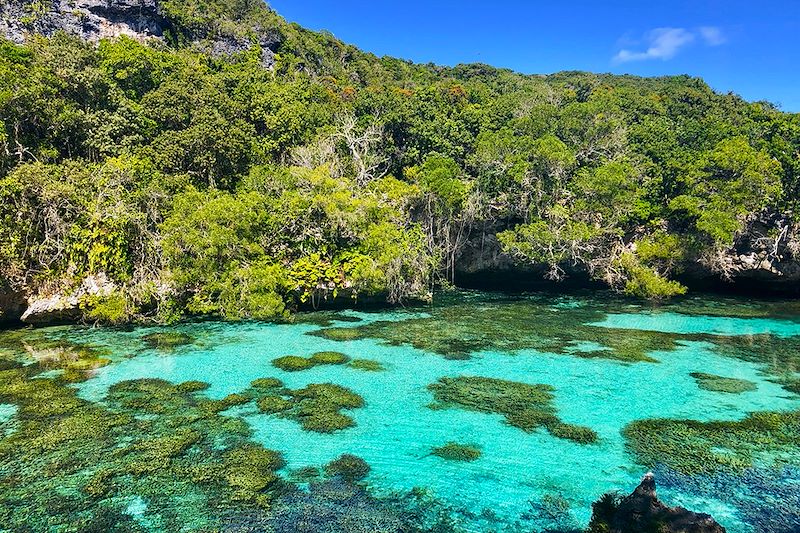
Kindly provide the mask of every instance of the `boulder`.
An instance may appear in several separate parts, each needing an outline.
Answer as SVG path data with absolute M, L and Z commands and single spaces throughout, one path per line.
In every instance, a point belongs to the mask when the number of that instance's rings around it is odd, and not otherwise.
M 43 325 L 78 321 L 82 314 L 80 307 L 81 303 L 86 297 L 97 296 L 108 296 L 118 288 L 104 273 L 98 273 L 85 278 L 79 287 L 74 291 L 67 294 L 59 293 L 40 296 L 29 299 L 27 308 L 20 318 L 23 322 L 34 325 Z
M 708 514 L 698 513 L 679 507 L 668 507 L 657 498 L 655 476 L 651 473 L 647 473 L 633 493 L 617 501 L 607 495 L 593 505 L 593 514 L 590 526 L 591 532 L 628 533 L 653 532 L 660 533 L 725 533 L 725 529 Z

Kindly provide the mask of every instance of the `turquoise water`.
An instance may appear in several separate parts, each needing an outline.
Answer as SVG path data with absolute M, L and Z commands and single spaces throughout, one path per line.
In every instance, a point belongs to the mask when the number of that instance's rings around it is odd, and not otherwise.
M 708 316 L 680 307 L 648 308 L 587 298 L 553 298 L 546 296 L 507 300 L 500 297 L 471 294 L 453 298 L 434 308 L 368 313 L 345 311 L 323 315 L 329 322 L 317 320 L 290 324 L 212 323 L 187 324 L 176 328 L 195 337 L 193 344 L 167 349 L 150 348 L 140 339 L 156 329 L 115 330 L 72 328 L 54 329 L 51 334 L 110 348 L 112 363 L 94 371 L 90 379 L 75 385 L 82 399 L 102 403 L 111 385 L 131 379 L 158 378 L 177 383 L 195 380 L 211 384 L 204 394 L 217 400 L 246 389 L 255 378 L 277 377 L 293 390 L 315 383 L 336 383 L 364 397 L 365 407 L 348 411 L 356 426 L 330 434 L 307 432 L 296 421 L 260 412 L 254 402 L 233 408 L 223 414 L 243 419 L 252 428 L 254 440 L 284 455 L 284 476 L 304 467 L 318 467 L 346 453 L 362 457 L 372 468 L 365 481 L 375 495 L 421 488 L 454 512 L 465 531 L 512 530 L 523 526 L 548 527 L 543 518 L 530 517 L 531 504 L 556 496 L 569 502 L 569 512 L 560 518 L 560 527 L 583 527 L 589 522 L 591 503 L 607 491 L 631 492 L 649 466 L 637 464 L 620 432 L 626 425 L 640 419 L 741 420 L 748 412 L 800 410 L 800 397 L 782 388 L 782 380 L 800 377 L 790 360 L 780 375 L 774 371 L 774 358 L 739 357 L 718 349 L 714 339 L 757 336 L 785 340 L 800 337 L 800 317 Z M 474 376 L 553 386 L 553 404 L 562 422 L 589 427 L 600 437 L 595 444 L 581 444 L 552 436 L 543 429 L 528 433 L 505 423 L 502 415 L 455 408 L 433 410 L 429 385 L 443 377 Z M 467 358 L 453 359 L 397 340 L 414 325 L 430 326 L 431 336 L 459 335 L 459 311 L 480 314 L 487 330 L 479 331 L 481 322 L 468 324 L 481 341 Z M 733 501 L 666 484 L 658 492 L 667 503 L 710 513 L 733 533 L 756 531 Z M 352 358 L 378 361 L 385 370 L 371 373 L 343 365 L 318 366 L 301 372 L 284 372 L 271 364 L 273 359 L 287 355 L 309 356 L 320 351 L 339 351 Z M 632 330 L 670 334 L 670 347 L 655 341 L 646 361 L 616 359 L 604 341 L 609 333 L 624 337 Z M 542 321 L 549 312 L 558 312 L 563 331 L 581 330 L 564 350 L 541 351 Z M 690 374 L 695 371 L 754 382 L 755 390 L 734 394 L 701 389 Z M 472 462 L 447 461 L 430 453 L 433 448 L 449 442 L 478 446 L 482 457 Z M 380 327 L 352 340 L 338 341 L 312 334 L 326 328 L 363 328 Z M 0 405 L 0 422 L 14 418 L 14 406 Z M 144 515 L 147 505 L 140 499 L 131 503 L 131 514 Z M 516 337 L 515 350 L 506 349 L 504 329 Z M 513 305 L 513 320 L 491 318 Z

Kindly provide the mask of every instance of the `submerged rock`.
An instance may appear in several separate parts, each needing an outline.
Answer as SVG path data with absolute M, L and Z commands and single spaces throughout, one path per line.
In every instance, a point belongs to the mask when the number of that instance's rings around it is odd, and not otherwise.
M 590 526 L 590 532 L 635 533 L 651 531 L 662 533 L 725 533 L 726 529 L 716 522 L 710 515 L 687 510 L 681 507 L 668 507 L 657 498 L 655 476 L 651 473 L 647 473 L 633 493 L 619 500 L 610 495 L 606 495 L 593 505 L 593 514 Z

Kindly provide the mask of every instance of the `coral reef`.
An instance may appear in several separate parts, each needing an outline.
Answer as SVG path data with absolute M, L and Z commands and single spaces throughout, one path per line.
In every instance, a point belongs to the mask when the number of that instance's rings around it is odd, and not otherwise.
M 458 461 L 471 462 L 480 458 L 482 454 L 481 450 L 477 446 L 471 445 L 466 445 L 453 442 L 450 442 L 442 446 L 433 448 L 431 454 L 433 455 L 449 461 Z
M 119 503 L 141 497 L 153 530 L 214 529 L 218 524 L 217 507 L 268 506 L 275 495 L 288 488 L 276 473 L 283 465 L 280 455 L 250 441 L 250 430 L 242 420 L 220 416 L 214 402 L 201 395 L 202 383 L 192 382 L 176 385 L 155 379 L 121 382 L 110 389 L 103 405 L 80 400 L 74 390 L 56 380 L 35 378 L 43 369 L 37 364 L 8 368 L 0 372 L 0 402 L 18 405 L 15 431 L 0 441 L 0 516 L 5 527 L 15 530 L 46 530 L 55 526 L 75 530 L 143 530 Z
M 328 352 L 319 352 L 312 355 L 310 361 L 316 365 L 341 365 L 350 362 L 350 358 L 344 354 L 337 352 L 326 351 Z
M 372 360 L 366 359 L 355 359 L 350 362 L 348 366 L 352 368 L 364 371 L 371 372 L 379 372 L 384 370 L 383 366 L 380 362 Z
M 664 466 L 657 466 L 654 470 L 661 486 L 703 498 L 718 499 L 736 508 L 741 519 L 751 526 L 753 531 L 784 533 L 800 531 L 800 467 L 796 466 L 779 466 L 775 468 L 755 467 L 736 473 L 721 472 L 711 475 L 690 475 L 682 474 Z
M 540 297 L 499 299 L 485 303 L 477 308 L 469 301 L 455 302 L 443 297 L 441 305 L 426 309 L 428 316 L 410 318 L 403 321 L 403 327 L 397 327 L 396 322 L 386 321 L 371 322 L 360 326 L 346 328 L 336 327 L 314 331 L 309 334 L 336 341 L 347 341 L 365 338 L 378 338 L 391 345 L 409 345 L 456 360 L 467 359 L 476 353 L 489 350 L 511 352 L 526 349 L 533 349 L 545 352 L 571 354 L 583 357 L 598 357 L 633 362 L 654 362 L 651 352 L 675 350 L 679 335 L 633 330 L 618 330 L 589 325 L 603 319 L 606 314 L 593 308 L 578 309 L 553 306 L 552 298 Z M 585 342 L 597 343 L 598 349 L 583 351 L 574 349 Z M 569 320 L 572 328 L 564 328 L 565 320 Z M 614 309 L 613 300 L 609 308 Z
M 757 385 L 750 381 L 741 379 L 718 376 L 713 374 L 699 373 L 695 372 L 690 374 L 697 382 L 698 386 L 702 389 L 715 392 L 721 392 L 735 394 L 739 394 L 745 392 L 757 390 Z
M 366 337 L 367 335 L 362 332 L 360 328 L 352 327 L 332 327 L 311 332 L 308 334 L 332 340 L 345 342 L 346 341 L 358 340 Z
M 351 482 L 363 480 L 370 472 L 370 467 L 364 460 L 356 456 L 349 454 L 345 454 L 325 465 L 325 472 L 328 476 L 333 477 L 339 476 L 346 480 Z
M 253 386 L 248 392 L 250 398 L 255 398 L 257 406 L 261 412 L 297 421 L 305 430 L 323 433 L 329 433 L 355 426 L 355 420 L 340 411 L 364 407 L 364 400 L 359 395 L 344 387 L 330 383 L 318 384 L 311 384 L 302 389 L 292 390 L 283 387 L 279 381 L 263 378 L 253 382 Z
M 195 340 L 192 336 L 186 333 L 178 331 L 160 331 L 147 334 L 142 337 L 142 340 L 149 348 L 169 351 L 181 346 L 193 344 Z
M 286 372 L 296 372 L 309 369 L 315 366 L 315 363 L 309 359 L 297 356 L 283 356 L 272 361 L 272 365 Z
M 652 419 L 635 421 L 624 428 L 623 432 L 629 449 L 639 463 L 649 467 L 663 465 L 683 474 L 701 474 L 708 475 L 720 472 L 740 472 L 753 466 L 757 461 L 760 465 L 779 464 L 791 464 L 800 465 L 798 446 L 800 442 L 800 411 L 785 412 L 759 412 L 751 413 L 741 421 L 724 421 L 702 422 L 691 420 Z
M 350 358 L 344 354 L 337 352 L 326 351 L 328 352 L 318 352 L 307 358 L 296 356 L 286 356 L 278 358 L 272 361 L 273 366 L 288 372 L 296 372 L 310 369 L 316 366 L 325 365 L 343 365 L 350 362 Z
M 552 404 L 554 389 L 547 385 L 534 385 L 484 377 L 463 377 L 449 378 L 445 377 L 428 387 L 433 394 L 436 401 L 431 407 L 435 409 L 441 409 L 454 407 L 481 412 L 501 414 L 505 417 L 507 423 L 526 432 L 531 432 L 542 426 L 555 437 L 567 439 L 583 444 L 594 443 L 598 438 L 596 433 L 588 428 L 566 424 L 559 419 Z

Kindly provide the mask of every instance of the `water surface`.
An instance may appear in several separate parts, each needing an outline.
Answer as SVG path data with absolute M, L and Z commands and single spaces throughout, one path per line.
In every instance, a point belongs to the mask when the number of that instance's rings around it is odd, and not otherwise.
M 102 349 L 110 364 L 91 370 L 89 378 L 72 380 L 79 397 L 102 406 L 115 383 L 152 377 L 176 384 L 200 380 L 210 386 L 199 394 L 218 401 L 249 388 L 252 381 L 270 376 L 281 380 L 287 389 L 297 390 L 316 383 L 333 383 L 349 389 L 364 398 L 364 407 L 343 411 L 356 425 L 333 433 L 307 432 L 297 420 L 261 412 L 255 402 L 241 402 L 222 412 L 223 417 L 245 421 L 250 439 L 281 454 L 285 463 L 279 474 L 298 483 L 297 472 L 318 468 L 347 453 L 360 457 L 372 468 L 363 482 L 377 498 L 422 491 L 462 531 L 577 529 L 588 524 L 591 503 L 606 491 L 630 492 L 648 469 L 656 469 L 663 501 L 710 513 L 733 533 L 743 533 L 769 527 L 778 532 L 800 527 L 800 514 L 778 516 L 769 502 L 800 490 L 800 422 L 780 444 L 764 439 L 742 465 L 699 472 L 674 460 L 649 464 L 623 430 L 634 422 L 651 419 L 737 422 L 758 411 L 789 413 L 800 410 L 800 396 L 790 391 L 799 378 L 800 315 L 793 302 L 757 302 L 696 298 L 660 307 L 644 306 L 602 295 L 559 297 L 540 295 L 510 297 L 477 293 L 458 293 L 444 297 L 433 307 L 375 312 L 340 311 L 307 315 L 290 324 L 200 322 L 169 328 L 105 329 L 59 328 L 7 335 L 5 357 L 36 358 L 36 342 L 70 342 Z M 589 428 L 598 436 L 592 444 L 556 437 L 541 427 L 529 432 L 509 424 L 503 415 L 455 406 L 433 410 L 434 396 L 429 386 L 444 377 L 474 376 L 552 387 L 552 407 L 562 423 Z M 383 370 L 367 371 L 348 365 L 321 365 L 298 372 L 281 371 L 271 361 L 286 355 L 309 357 L 323 351 L 341 352 L 351 359 L 376 361 Z M 124 510 L 144 530 L 162 528 L 164 523 L 150 518 L 146 493 L 129 500 Z M 430 453 L 449 442 L 479 448 L 481 456 L 475 461 L 450 461 Z M 704 386 L 698 373 L 729 379 L 723 385 L 746 383 L 743 392 Z M 145 341 L 159 331 L 186 333 L 185 342 L 160 345 Z M 17 411 L 14 405 L 0 405 L 0 426 L 11 435 Z M 62 371 L 56 363 L 46 376 L 57 379 Z M 708 443 L 709 453 L 738 453 L 716 449 Z

